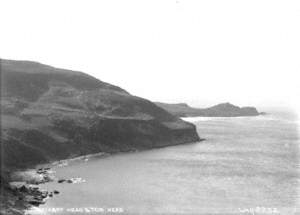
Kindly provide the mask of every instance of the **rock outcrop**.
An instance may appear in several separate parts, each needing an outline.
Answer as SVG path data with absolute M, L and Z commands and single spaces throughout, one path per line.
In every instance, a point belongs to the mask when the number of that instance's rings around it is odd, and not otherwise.
M 256 116 L 261 114 L 253 107 L 240 107 L 233 105 L 229 103 L 224 103 L 220 104 L 207 108 L 195 108 L 191 107 L 184 103 L 172 104 L 163 103 L 159 102 L 156 102 L 157 105 L 170 113 L 179 117 L 194 117 L 198 116 L 209 117 L 228 117 L 249 116 Z

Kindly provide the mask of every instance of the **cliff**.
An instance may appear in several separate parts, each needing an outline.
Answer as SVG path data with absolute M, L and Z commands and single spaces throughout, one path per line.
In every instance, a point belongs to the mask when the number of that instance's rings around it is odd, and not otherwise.
M 195 117 L 199 116 L 208 117 L 228 117 L 249 116 L 256 116 L 261 114 L 253 107 L 240 107 L 233 105 L 229 103 L 224 103 L 220 104 L 207 108 L 195 108 L 191 107 L 184 103 L 172 104 L 163 103 L 159 102 L 156 102 L 157 105 L 170 113 L 179 117 Z
M 1 132 L 2 166 L 6 169 L 24 168 L 42 163 L 94 153 L 103 152 L 115 153 L 136 150 L 140 150 L 198 141 L 199 139 L 194 125 L 184 121 L 164 110 L 148 100 L 134 96 L 119 87 L 103 82 L 83 73 L 56 68 L 38 63 L 25 61 L 1 60 Z

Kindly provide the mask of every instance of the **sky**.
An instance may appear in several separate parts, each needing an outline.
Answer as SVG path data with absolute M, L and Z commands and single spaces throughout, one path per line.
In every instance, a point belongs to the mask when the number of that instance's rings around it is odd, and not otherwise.
M 204 107 L 223 102 L 229 102 L 243 106 L 286 106 L 298 109 L 300 100 L 300 0 L 282 0 L 167 0 L 135 0 L 106 0 L 0 0 L 1 11 L 0 16 L 0 57 L 5 59 L 28 60 L 36 61 L 58 67 L 83 71 L 101 80 L 120 86 L 132 94 L 152 100 L 172 103 L 186 102 L 193 106 Z

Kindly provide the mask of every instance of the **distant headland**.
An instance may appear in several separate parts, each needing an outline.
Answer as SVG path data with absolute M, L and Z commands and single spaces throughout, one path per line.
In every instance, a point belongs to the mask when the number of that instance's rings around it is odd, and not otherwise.
M 179 117 L 195 117 L 199 116 L 208 117 L 229 117 L 250 116 L 256 116 L 265 114 L 267 114 L 263 112 L 259 113 L 255 107 L 242 107 L 236 106 L 230 103 L 223 103 L 207 108 L 198 108 L 192 107 L 185 103 L 179 103 L 173 104 L 158 102 L 155 104 L 164 109 L 170 113 Z

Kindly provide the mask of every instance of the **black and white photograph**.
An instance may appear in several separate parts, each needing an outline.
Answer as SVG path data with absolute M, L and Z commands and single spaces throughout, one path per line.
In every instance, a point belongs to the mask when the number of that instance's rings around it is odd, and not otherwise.
M 251 215 L 300 215 L 300 118 L 300 0 L 20 0 L 0 0 L 0 74 L 1 88 L 0 129 L 1 133 L 0 156 L 0 215 Z

